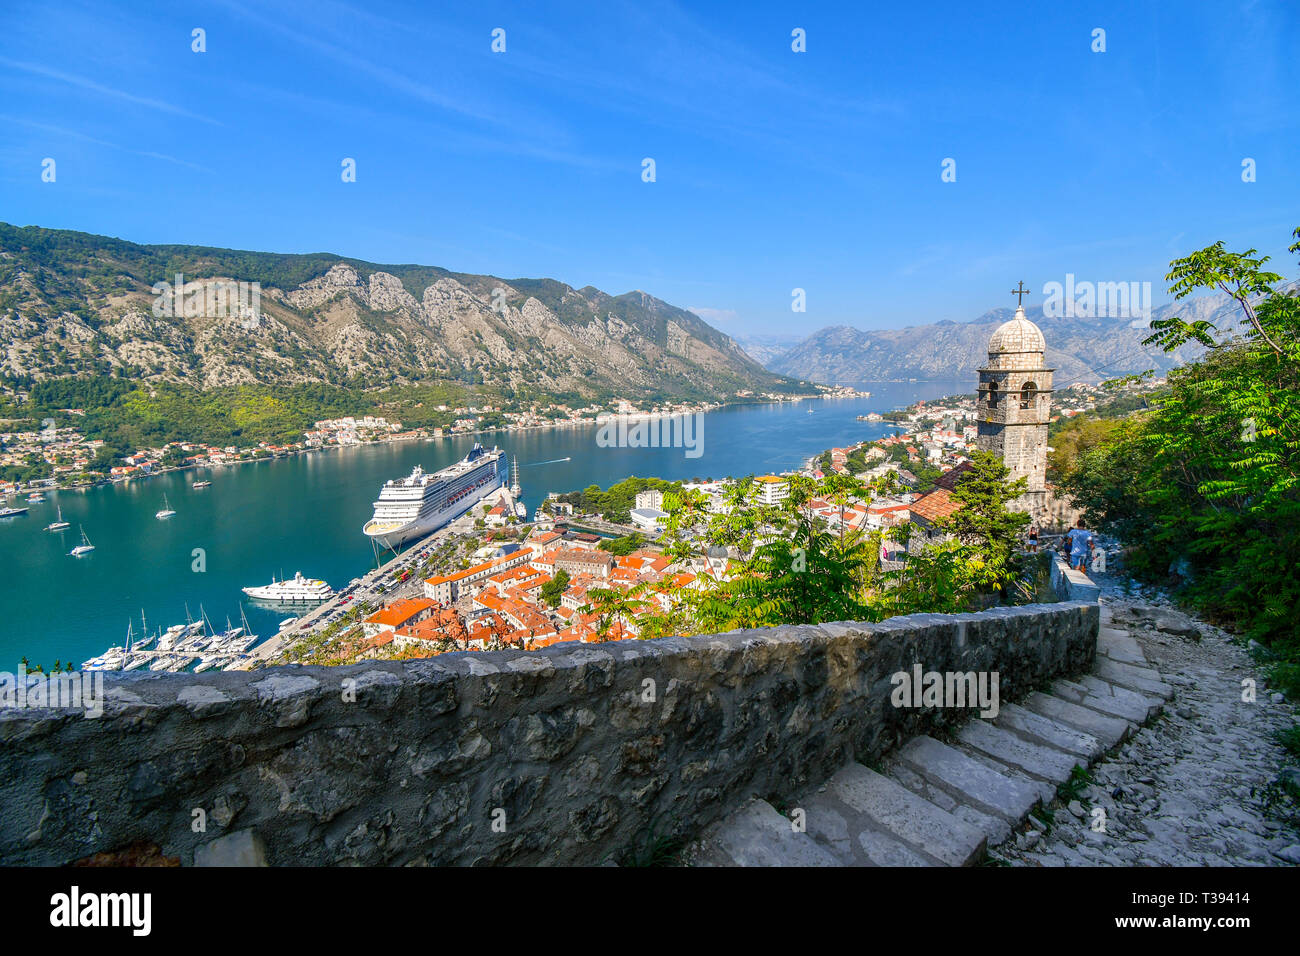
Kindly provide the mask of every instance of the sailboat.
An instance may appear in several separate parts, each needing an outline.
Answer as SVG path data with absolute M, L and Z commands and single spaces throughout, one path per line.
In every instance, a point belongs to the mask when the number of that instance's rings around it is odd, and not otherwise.
M 142 636 L 136 643 L 136 648 L 142 650 L 151 644 L 156 640 L 157 635 L 151 635 L 148 633 L 144 610 L 142 609 L 141 613 L 142 625 Z
M 164 491 L 164 508 L 156 512 L 155 517 L 158 519 L 167 519 L 173 517 L 178 513 L 170 508 L 166 495 Z
M 522 489 L 519 482 L 517 456 L 513 459 L 512 466 L 512 482 L 509 490 L 514 501 L 514 510 L 517 517 L 521 520 L 526 520 L 527 514 L 526 507 L 520 499 Z
M 82 543 L 74 547 L 69 553 L 72 556 L 80 556 L 94 550 L 95 546 L 89 542 L 89 540 L 84 531 L 83 527 L 79 525 L 79 529 L 81 533 Z
M 62 519 L 61 510 L 61 505 L 58 508 L 58 519 L 54 522 L 48 525 L 45 530 L 50 531 L 60 531 L 70 527 L 70 523 Z

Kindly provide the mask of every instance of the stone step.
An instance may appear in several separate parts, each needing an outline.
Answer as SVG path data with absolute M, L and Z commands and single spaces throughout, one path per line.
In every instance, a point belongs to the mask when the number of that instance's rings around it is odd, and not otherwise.
M 1051 685 L 1051 695 L 1065 701 L 1083 706 L 1109 716 L 1116 716 L 1136 724 L 1143 724 L 1149 716 L 1149 709 L 1146 704 L 1115 696 L 1109 692 L 1102 695 L 1095 694 L 1087 687 L 1070 681 L 1058 680 Z
M 909 741 L 898 752 L 899 760 L 933 785 L 945 791 L 962 803 L 968 804 L 983 812 L 993 814 L 1015 825 L 1020 822 L 1039 801 L 1039 790 L 1029 782 L 1014 779 L 993 769 L 956 749 L 927 736 L 919 736 Z
M 1076 766 L 1087 761 L 1053 747 L 1026 741 L 1008 730 L 1000 729 L 979 718 L 969 721 L 958 730 L 957 738 L 965 745 L 999 762 L 1018 769 L 1029 776 L 1053 784 L 1060 784 L 1067 780 Z
M 1033 743 L 1044 744 L 1073 755 L 1077 758 L 1089 763 L 1101 755 L 1106 747 L 1094 736 L 1076 729 L 1068 725 L 1033 712 L 1016 704 L 1003 704 L 994 725 L 1010 731 Z
M 828 781 L 824 791 L 808 795 L 807 830 L 840 859 L 858 865 L 895 865 L 915 857 L 931 865 L 966 866 L 981 860 L 987 843 L 984 832 L 936 806 L 895 781 L 860 764 L 850 763 Z
M 1098 655 L 1092 673 L 1101 679 L 1146 695 L 1168 700 L 1174 695 L 1172 686 L 1162 681 L 1158 672 L 1152 669 L 1118 662 Z
M 819 845 L 826 849 L 845 866 L 934 866 L 937 862 L 919 854 L 897 839 L 876 829 L 860 815 L 849 809 L 838 799 L 827 793 L 815 793 L 800 802 L 800 808 L 806 813 L 807 831 Z
M 1099 653 L 1119 662 L 1143 665 L 1147 663 L 1145 655 L 1136 639 L 1126 631 L 1102 626 L 1098 634 L 1097 647 Z
M 1145 717 L 1137 722 L 1142 722 L 1155 716 L 1163 709 L 1164 702 L 1160 697 L 1135 691 L 1103 679 L 1093 674 L 1086 674 L 1079 678 L 1079 683 L 1085 686 L 1093 696 L 1109 701 L 1122 702 L 1125 707 L 1131 708 L 1134 713 L 1142 713 L 1145 708 Z
M 1129 736 L 1133 725 L 1121 718 L 1106 714 L 1051 695 L 1035 692 L 1026 699 L 1025 707 L 1036 714 L 1072 727 L 1076 730 L 1094 737 L 1107 749 L 1113 748 Z
M 790 867 L 841 866 L 840 862 L 806 833 L 794 831 L 792 822 L 763 800 L 754 799 L 724 820 L 710 828 L 701 840 L 702 852 L 696 861 L 696 865 L 729 866 L 786 866 Z
M 984 834 L 990 848 L 1006 841 L 1013 834 L 1010 825 L 1004 819 L 980 811 L 968 805 L 960 803 L 947 792 L 929 784 L 922 776 L 895 759 L 889 762 L 886 776 L 904 786 L 913 793 Z

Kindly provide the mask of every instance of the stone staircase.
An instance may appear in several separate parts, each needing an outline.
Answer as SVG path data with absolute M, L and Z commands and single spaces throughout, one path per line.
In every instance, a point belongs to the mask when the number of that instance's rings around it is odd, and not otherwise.
M 1033 693 L 1021 704 L 1004 704 L 994 720 L 972 719 L 957 731 L 951 744 L 926 736 L 915 737 L 885 759 L 881 772 L 850 762 L 825 783 L 794 799 L 786 816 L 762 799 L 754 799 L 708 830 L 685 855 L 689 864 L 708 866 L 957 866 L 980 863 L 987 849 L 1012 838 L 1035 807 L 1049 803 L 1077 766 L 1086 767 L 1158 713 L 1174 692 L 1148 664 L 1136 640 L 1126 631 L 1110 627 L 1110 616 L 1103 602 L 1095 663 L 1091 672 L 1074 680 L 1056 680 L 1049 693 Z

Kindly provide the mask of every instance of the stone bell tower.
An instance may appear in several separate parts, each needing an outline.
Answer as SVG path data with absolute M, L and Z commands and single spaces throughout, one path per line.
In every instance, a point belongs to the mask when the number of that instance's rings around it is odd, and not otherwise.
M 977 408 L 978 448 L 1000 456 L 1010 472 L 1009 479 L 1027 478 L 1027 493 L 1010 503 L 1011 507 L 1038 517 L 1044 514 L 1047 495 L 1045 476 L 1046 470 L 1048 422 L 1050 418 L 1053 369 L 1045 367 L 1045 340 L 1039 328 L 1027 318 L 1019 299 L 1015 316 L 996 330 L 989 340 L 987 364 L 979 369 Z M 1029 293 L 1022 284 L 1011 292 L 1019 297 Z

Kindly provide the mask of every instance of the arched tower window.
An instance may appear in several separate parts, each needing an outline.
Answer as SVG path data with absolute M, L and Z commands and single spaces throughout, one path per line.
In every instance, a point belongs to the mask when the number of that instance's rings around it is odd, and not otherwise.
M 991 408 L 997 407 L 999 399 L 998 385 L 996 381 L 989 383 L 988 398 L 988 406 Z
M 1030 409 L 1033 405 L 1036 395 L 1036 386 L 1034 382 L 1030 381 L 1025 383 L 1022 387 L 1020 409 Z

